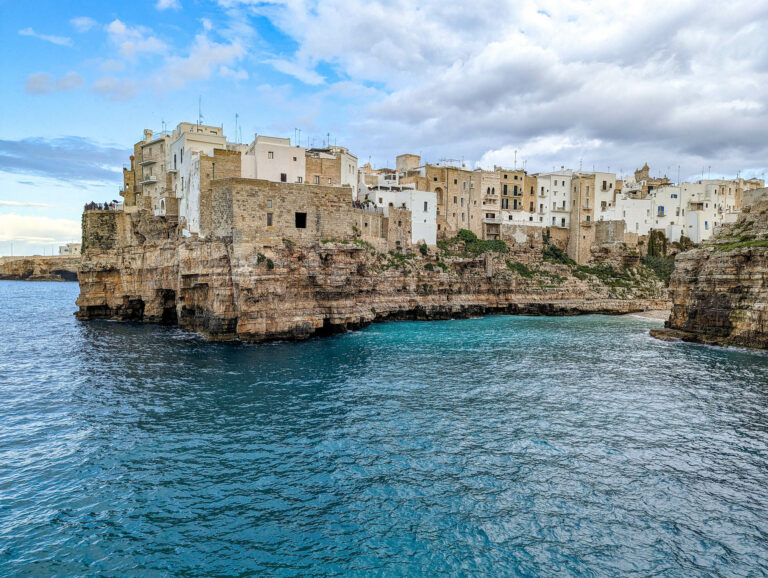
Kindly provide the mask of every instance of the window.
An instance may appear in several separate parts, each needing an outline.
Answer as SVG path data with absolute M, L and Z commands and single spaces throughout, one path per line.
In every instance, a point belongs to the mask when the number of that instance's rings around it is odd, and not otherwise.
M 298 229 L 305 229 L 307 220 L 307 213 L 303 212 L 295 212 L 295 227 Z
M 267 226 L 270 227 L 273 225 L 273 213 L 268 213 L 266 214 L 267 222 Z
M 438 178 L 437 180 L 437 177 L 433 177 L 433 181 L 436 182 L 437 182 Z
M 491 194 L 494 195 L 495 195 L 495 188 L 494 186 L 491 190 Z
M 272 208 L 273 204 L 272 206 L 272 200 L 270 199 L 271 200 L 267 200 L 267 208 Z
M 319 175 L 315 175 L 314 178 L 314 184 L 318 184 L 320 183 L 320 179 Z
M 180 151 L 180 163 L 184 164 L 183 163 L 183 160 L 184 148 L 182 147 Z
M 458 200 L 458 199 L 455 195 L 453 199 L 454 204 L 457 204 Z
M 516 195 L 518 194 L 518 186 L 516 185 L 514 185 L 513 194 Z
M 605 181 L 602 181 L 602 190 L 607 190 L 607 181 L 603 180 Z
M 274 157 L 274 152 L 272 151 L 268 151 L 268 159 L 273 159 Z
M 294 163 L 295 162 L 297 161 L 297 157 L 295 155 L 293 158 Z
M 465 221 L 465 215 L 462 211 L 461 216 L 461 220 L 464 221 Z
M 177 157 L 175 153 L 174 155 L 174 170 L 176 169 L 177 165 Z
M 534 212 L 534 203 L 532 202 L 530 202 L 529 207 L 529 212 Z
M 466 181 L 463 181 L 463 190 L 466 191 L 467 186 L 465 185 L 467 185 Z
M 454 183 L 456 186 L 457 182 L 457 179 L 454 179 Z
M 299 176 L 298 178 L 297 176 L 297 183 L 303 183 L 303 177 Z
M 424 212 L 428 212 L 428 202 L 425 201 L 424 204 Z
M 332 178 L 328 178 L 328 184 L 331 185 L 332 183 Z
M 506 174 L 504 174 L 503 178 L 506 179 L 508 178 L 508 175 Z
M 287 182 L 287 174 L 285 173 L 281 173 L 280 177 L 280 181 L 283 182 Z
M 460 200 L 460 206 L 463 207 L 464 205 L 464 200 L 463 196 Z
M 487 194 L 489 195 L 491 194 L 491 190 L 489 186 L 487 189 Z
M 586 189 L 586 194 L 588 197 L 589 193 L 589 187 L 587 184 Z
M 586 222 L 588 222 L 589 223 L 591 219 L 590 215 L 587 215 L 586 218 Z
M 503 187 L 503 195 L 507 195 L 508 193 L 508 191 L 507 184 L 504 184 Z
M 505 198 L 506 199 L 502 199 L 502 203 L 501 208 L 504 209 L 508 209 L 509 207 L 509 202 L 508 204 L 509 199 Z

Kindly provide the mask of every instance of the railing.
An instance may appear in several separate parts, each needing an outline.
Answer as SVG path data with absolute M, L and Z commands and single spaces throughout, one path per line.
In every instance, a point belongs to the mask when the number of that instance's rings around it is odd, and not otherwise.
M 141 180 L 139 184 L 144 184 L 153 183 L 157 182 L 157 176 L 155 175 L 150 175 L 145 177 Z
M 352 207 L 356 209 L 379 214 L 384 214 L 384 208 L 368 204 L 368 205 L 362 203 L 358 204 L 353 202 Z

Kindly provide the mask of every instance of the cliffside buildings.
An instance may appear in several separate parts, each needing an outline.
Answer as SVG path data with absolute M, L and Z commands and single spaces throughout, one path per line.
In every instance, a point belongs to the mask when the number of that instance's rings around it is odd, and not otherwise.
M 570 257 L 581 263 L 588 262 L 596 245 L 619 242 L 637 248 L 652 230 L 662 230 L 671 242 L 686 237 L 697 243 L 709 238 L 721 224 L 733 221 L 740 210 L 744 191 L 763 187 L 761 179 L 709 180 L 674 184 L 665 176 L 652 179 L 647 163 L 625 181 L 608 172 L 560 170 L 532 174 L 517 168 L 470 169 L 456 161 L 446 160 L 436 164 L 424 163 L 419 155 L 403 154 L 395 158 L 395 168 L 358 167 L 358 159 L 346 147 L 334 146 L 307 149 L 291 143 L 290 139 L 257 135 L 250 144 L 228 143 L 221 127 L 181 122 L 173 132 L 156 135 L 146 129 L 123 172 L 124 211 L 130 213 L 145 209 L 162 218 L 177 219 L 183 235 L 238 234 L 248 238 L 322 239 L 329 235 L 361 239 L 389 249 L 425 242 L 430 246 L 467 228 L 483 239 L 524 239 L 526 235 L 545 233 L 566 248 Z

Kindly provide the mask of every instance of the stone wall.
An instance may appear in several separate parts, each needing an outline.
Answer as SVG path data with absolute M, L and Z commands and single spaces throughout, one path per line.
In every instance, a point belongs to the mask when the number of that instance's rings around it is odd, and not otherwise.
M 242 169 L 240 152 L 220 149 L 214 149 L 213 155 L 200 155 L 200 234 L 205 235 L 212 227 L 212 210 L 204 210 L 204 207 L 211 207 L 212 181 L 216 180 L 240 177 Z
M 335 158 L 323 158 L 306 154 L 305 182 L 307 184 L 314 185 L 318 184 L 322 186 L 341 186 L 341 160 L 340 156 Z M 320 183 L 315 183 L 316 176 Z
M 386 247 L 400 241 L 402 246 L 410 246 L 411 220 L 410 211 L 392 210 L 388 221 L 382 213 L 353 208 L 350 188 L 286 183 L 237 178 L 213 181 L 211 197 L 206 197 L 201 205 L 201 214 L 211 214 L 211 225 L 200 232 L 204 235 L 231 239 L 236 243 L 274 244 L 284 239 L 299 244 L 306 244 L 328 239 L 341 240 L 357 239 Z
M 599 245 L 611 243 L 625 243 L 625 233 L 626 223 L 622 220 L 617 221 L 599 221 L 595 222 L 595 244 Z

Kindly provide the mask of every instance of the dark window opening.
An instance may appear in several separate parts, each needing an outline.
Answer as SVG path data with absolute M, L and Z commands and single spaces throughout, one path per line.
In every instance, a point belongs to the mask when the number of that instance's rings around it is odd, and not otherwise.
M 295 212 L 295 227 L 298 229 L 305 229 L 307 220 L 307 213 L 303 212 Z
M 281 182 L 287 182 L 287 174 L 282 172 L 280 178 Z
M 273 225 L 273 214 L 271 213 L 267 213 L 266 218 L 267 216 L 267 226 L 270 227 Z

